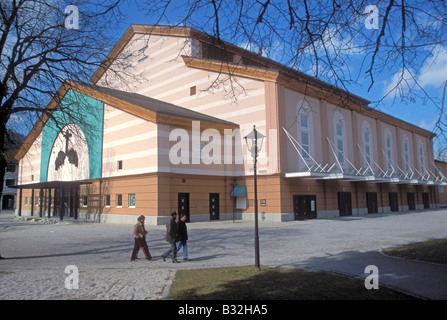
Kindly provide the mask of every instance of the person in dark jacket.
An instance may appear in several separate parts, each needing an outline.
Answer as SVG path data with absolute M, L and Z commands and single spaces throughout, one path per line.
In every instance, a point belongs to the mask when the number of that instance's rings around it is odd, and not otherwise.
M 170 221 L 166 224 L 166 241 L 170 243 L 170 247 L 162 256 L 163 260 L 166 261 L 166 259 L 172 252 L 173 256 L 172 261 L 174 263 L 180 263 L 177 259 L 177 249 L 176 245 L 177 239 L 177 227 L 176 220 L 177 214 L 178 213 L 175 212 L 171 213 L 171 217 Z
M 133 230 L 135 241 L 135 242 L 131 257 L 131 261 L 135 261 L 138 252 L 140 248 L 142 249 L 145 256 L 147 260 L 151 260 L 152 258 L 147 245 L 146 238 L 147 232 L 144 225 L 145 219 L 144 215 L 142 215 L 138 217 L 137 222 L 134 227 L 134 232 Z
M 181 215 L 177 223 L 178 234 L 177 251 L 178 253 L 180 249 L 183 245 L 183 260 L 186 261 L 188 260 L 188 255 L 187 244 L 188 236 L 186 222 L 187 217 L 186 214 L 181 214 Z

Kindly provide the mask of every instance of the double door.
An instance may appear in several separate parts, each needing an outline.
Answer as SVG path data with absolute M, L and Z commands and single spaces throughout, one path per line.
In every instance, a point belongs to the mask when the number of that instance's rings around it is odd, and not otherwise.
M 316 195 L 293 195 L 293 199 L 294 219 L 296 220 L 313 219 L 317 219 L 316 199 Z

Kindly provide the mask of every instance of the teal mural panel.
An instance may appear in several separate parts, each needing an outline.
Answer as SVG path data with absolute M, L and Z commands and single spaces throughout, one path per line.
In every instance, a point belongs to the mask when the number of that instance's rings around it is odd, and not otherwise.
M 62 128 L 69 124 L 74 124 L 80 127 L 87 141 L 89 160 L 89 179 L 101 178 L 102 164 L 103 121 L 104 109 L 104 104 L 100 101 L 70 89 L 65 95 L 60 104 L 58 110 L 53 112 L 54 119 L 50 118 L 43 127 L 42 134 L 41 159 L 40 182 L 47 182 L 48 169 L 51 152 L 55 141 Z

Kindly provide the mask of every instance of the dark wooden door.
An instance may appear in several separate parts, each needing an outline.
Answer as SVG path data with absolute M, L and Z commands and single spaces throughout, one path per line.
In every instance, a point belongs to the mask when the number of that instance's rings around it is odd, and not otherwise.
M 209 204 L 210 220 L 219 220 L 219 216 L 220 212 L 219 207 L 219 193 L 210 193 L 209 196 Z
M 398 198 L 398 193 L 396 192 L 389 192 L 389 202 L 390 210 L 393 212 L 397 212 L 399 211 Z
M 409 210 L 415 210 L 415 196 L 414 192 L 408 192 L 407 194 L 408 206 Z
M 180 216 L 182 214 L 186 214 L 187 218 L 187 220 L 185 221 L 189 222 L 190 221 L 189 202 L 189 193 L 178 193 L 178 216 Z
M 351 216 L 352 214 L 352 207 L 351 192 L 338 192 L 338 199 L 339 215 L 342 216 Z
M 376 192 L 367 192 L 366 194 L 367 206 L 369 215 L 371 213 L 378 213 L 378 209 L 377 194 Z
M 293 195 L 293 199 L 294 219 L 297 220 L 312 219 L 316 219 L 317 217 L 316 199 L 316 195 Z
M 424 209 L 428 209 L 430 208 L 429 197 L 429 193 L 425 192 L 422 193 L 422 197 L 424 208 Z

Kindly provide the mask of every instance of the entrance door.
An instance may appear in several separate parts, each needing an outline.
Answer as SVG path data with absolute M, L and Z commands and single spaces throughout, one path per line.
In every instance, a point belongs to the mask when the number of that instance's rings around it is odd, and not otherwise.
M 389 192 L 389 200 L 390 210 L 393 212 L 397 212 L 399 211 L 398 202 L 398 193 L 396 192 Z
M 430 208 L 429 199 L 429 193 L 425 192 L 422 193 L 422 197 L 424 208 L 424 209 L 428 209 Z
M 316 199 L 316 195 L 293 195 L 294 218 L 296 220 L 313 219 L 317 219 Z
M 377 194 L 376 192 L 367 192 L 366 195 L 367 204 L 368 212 L 369 214 L 374 213 L 378 213 Z
M 186 214 L 187 218 L 187 220 L 185 221 L 189 222 L 190 221 L 189 202 L 189 193 L 178 193 L 178 216 L 180 216 L 182 214 Z
M 209 196 L 209 204 L 210 220 L 219 220 L 219 216 L 220 212 L 219 207 L 219 193 L 210 193 Z
M 408 192 L 407 194 L 408 204 L 409 210 L 415 210 L 415 196 L 414 192 Z
M 338 199 L 339 215 L 342 216 L 352 216 L 352 209 L 351 192 L 338 192 Z

